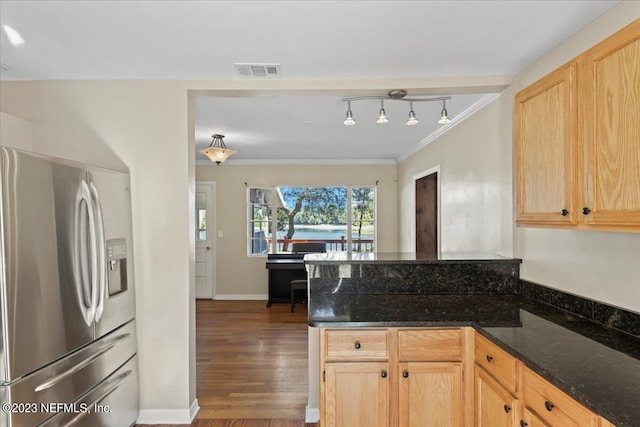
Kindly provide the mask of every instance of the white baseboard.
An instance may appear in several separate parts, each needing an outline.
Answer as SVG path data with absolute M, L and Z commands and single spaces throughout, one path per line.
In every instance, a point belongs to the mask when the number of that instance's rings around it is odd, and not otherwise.
M 307 406 L 306 409 L 305 419 L 305 423 L 318 423 L 320 420 L 320 412 L 319 408 L 311 408 Z
M 189 409 L 149 409 L 141 410 L 137 420 L 137 424 L 148 424 L 152 425 L 157 424 L 184 424 L 188 425 L 191 424 L 200 408 L 197 399 L 194 400 Z
M 264 301 L 268 300 L 268 294 L 218 294 L 212 299 L 217 300 L 264 300 Z

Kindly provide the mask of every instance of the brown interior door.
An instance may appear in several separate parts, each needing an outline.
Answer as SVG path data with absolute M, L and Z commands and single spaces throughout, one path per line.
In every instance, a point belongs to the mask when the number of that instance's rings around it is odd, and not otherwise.
M 416 252 L 421 253 L 437 254 L 438 249 L 437 238 L 437 172 L 416 180 L 415 186 L 416 212 L 415 210 L 416 224 Z

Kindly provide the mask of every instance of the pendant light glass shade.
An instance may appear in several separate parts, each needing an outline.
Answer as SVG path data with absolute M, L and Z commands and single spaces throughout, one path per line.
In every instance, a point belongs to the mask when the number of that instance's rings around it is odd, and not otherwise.
M 346 117 L 343 123 L 345 124 L 343 125 L 351 126 L 356 124 L 356 122 L 354 118 L 353 117 L 350 104 L 350 100 L 348 103 L 348 109 L 346 115 Z
M 226 160 L 233 154 L 237 153 L 237 150 L 232 150 L 227 148 L 223 141 L 224 135 L 219 134 L 212 135 L 213 140 L 209 146 L 199 152 L 208 157 L 212 161 L 219 165 Z

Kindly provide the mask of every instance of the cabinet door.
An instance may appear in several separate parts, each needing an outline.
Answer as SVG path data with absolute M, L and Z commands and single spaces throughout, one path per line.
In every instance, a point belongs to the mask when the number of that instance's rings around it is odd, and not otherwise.
M 585 160 L 586 173 L 585 178 L 585 206 L 591 211 L 584 217 L 587 224 L 640 227 L 640 20 L 638 20 L 585 53 L 584 58 L 585 115 L 584 136 L 586 145 Z
M 527 408 L 523 408 L 523 415 L 522 419 L 520 423 L 520 427 L 549 427 L 549 425 L 547 424 Z
M 325 380 L 324 407 L 325 411 L 323 426 L 328 427 L 386 427 L 389 423 L 389 392 L 388 363 L 368 362 L 346 363 L 325 363 Z
M 576 210 L 576 181 L 577 105 L 576 64 L 573 63 L 550 74 L 517 94 L 515 101 L 517 196 L 517 222 L 525 224 L 575 224 L 578 217 Z
M 457 427 L 462 426 L 463 403 L 462 394 L 462 363 L 400 363 L 399 394 L 399 418 L 401 427 Z
M 517 416 L 516 399 L 494 379 L 482 369 L 476 366 L 475 373 L 475 423 L 476 427 L 512 427 L 517 425 Z

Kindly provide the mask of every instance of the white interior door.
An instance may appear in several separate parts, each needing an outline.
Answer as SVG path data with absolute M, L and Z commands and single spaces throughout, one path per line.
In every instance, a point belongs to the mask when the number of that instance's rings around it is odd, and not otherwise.
M 198 183 L 196 187 L 195 201 L 196 207 L 196 221 L 195 219 L 196 228 L 195 232 L 196 236 L 196 298 L 215 298 L 215 276 L 214 272 L 215 246 L 214 247 L 215 240 L 213 235 L 215 228 L 214 213 L 213 204 L 215 192 L 215 183 Z

